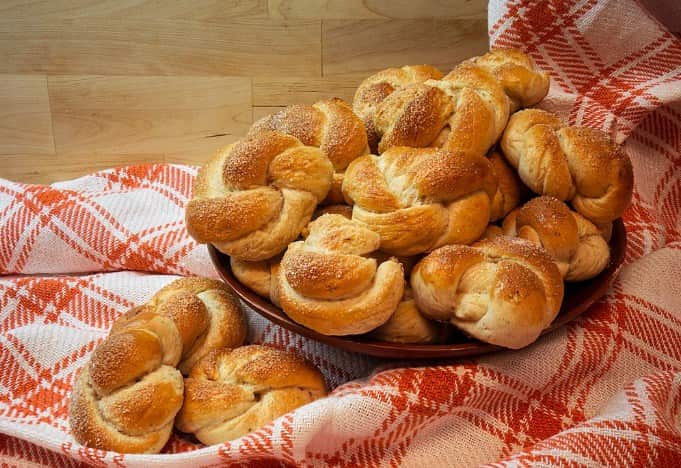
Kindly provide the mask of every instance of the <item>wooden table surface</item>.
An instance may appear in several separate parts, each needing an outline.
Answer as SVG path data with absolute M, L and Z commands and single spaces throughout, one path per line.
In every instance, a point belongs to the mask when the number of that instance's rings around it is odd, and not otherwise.
M 486 0 L 329 0 L 317 2 L 306 0 L 206 0 L 162 2 L 157 0 L 17 0 L 0 3 L 0 177 L 25 182 L 47 183 L 75 177 L 102 168 L 146 162 L 178 162 L 200 164 L 217 148 L 243 135 L 253 120 L 291 103 L 312 103 L 317 99 L 335 96 L 350 100 L 359 81 L 372 72 L 386 67 L 414 63 L 432 63 L 447 72 L 458 61 L 487 51 Z

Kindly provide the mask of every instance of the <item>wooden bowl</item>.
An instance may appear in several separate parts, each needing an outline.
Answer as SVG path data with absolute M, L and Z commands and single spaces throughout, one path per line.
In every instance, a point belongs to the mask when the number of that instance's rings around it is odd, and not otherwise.
M 212 260 L 221 277 L 234 291 L 238 296 L 258 313 L 273 322 L 291 331 L 326 344 L 349 351 L 386 358 L 403 359 L 434 359 L 473 356 L 505 349 L 501 347 L 485 343 L 458 333 L 450 337 L 447 344 L 430 345 L 426 344 L 405 344 L 376 341 L 364 335 L 352 336 L 329 336 L 318 333 L 293 321 L 280 309 L 239 282 L 232 273 L 228 256 L 209 245 L 209 252 Z M 552 324 L 542 334 L 549 333 L 579 316 L 604 295 L 618 274 L 623 262 L 626 248 L 626 233 L 622 219 L 614 221 L 610 243 L 611 257 L 609 265 L 599 276 L 587 281 L 566 284 L 564 300 L 560 312 Z

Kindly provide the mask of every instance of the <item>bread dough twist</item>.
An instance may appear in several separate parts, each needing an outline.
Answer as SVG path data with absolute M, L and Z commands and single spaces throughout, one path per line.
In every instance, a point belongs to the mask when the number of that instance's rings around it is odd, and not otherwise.
M 377 153 L 380 136 L 374 124 L 373 118 L 377 108 L 381 102 L 394 92 L 409 85 L 425 82 L 430 79 L 440 79 L 444 75 L 437 68 L 427 65 L 410 65 L 399 68 L 388 68 L 368 77 L 360 84 L 355 93 L 353 101 L 353 111 L 361 118 L 365 125 L 369 146 L 372 152 Z
M 251 345 L 232 349 L 218 349 L 204 357 L 192 370 L 185 382 L 185 400 L 176 422 L 177 428 L 184 432 L 194 433 L 201 442 L 208 445 L 220 443 L 240 437 L 303 405 L 324 396 L 326 392 L 323 377 L 313 365 L 295 354 L 264 346 Z
M 322 334 L 333 335 L 361 334 L 374 329 L 387 321 L 395 310 L 402 297 L 404 288 L 404 273 L 398 260 L 390 259 L 379 263 L 376 259 L 367 256 L 379 248 L 380 239 L 377 234 L 358 223 L 336 214 L 327 214 L 310 223 L 308 237 L 303 241 L 295 242 L 290 245 L 280 264 L 278 296 L 281 307 L 291 319 Z
M 565 126 L 557 114 L 537 109 L 528 109 L 515 113 L 510 120 L 501 140 L 501 147 L 506 158 L 517 171 L 523 182 L 535 193 L 552 196 L 562 201 L 569 201 L 577 212 L 599 225 L 608 223 L 621 216 L 630 202 L 633 189 L 633 169 L 628 156 L 601 131 L 583 127 Z
M 528 241 L 504 237 L 491 240 L 483 240 L 471 246 L 451 245 L 439 248 L 422 259 L 412 271 L 411 285 L 417 305 L 424 315 L 437 320 L 448 321 L 469 335 L 486 342 L 514 349 L 521 348 L 533 342 L 558 314 L 563 299 L 564 285 L 558 268 L 545 251 Z
M 364 105 L 369 110 L 359 115 L 367 115 L 370 122 L 368 126 L 379 141 L 376 147 L 380 154 L 394 146 L 424 147 L 428 146 L 443 147 L 449 150 L 476 155 L 484 155 L 501 135 L 511 113 L 520 107 L 536 104 L 548 93 L 549 76 L 537 70 L 528 56 L 515 49 L 502 49 L 462 62 L 443 78 L 416 80 L 391 92 L 372 107 Z M 355 99 L 355 109 L 361 109 L 365 100 L 358 90 Z M 374 81 L 374 76 L 364 81 Z
M 303 144 L 320 148 L 322 152 L 331 162 L 334 168 L 333 182 L 325 201 L 327 203 L 339 203 L 343 201 L 341 190 L 343 174 L 350 162 L 360 156 L 369 152 L 366 133 L 363 123 L 358 116 L 354 114 L 350 106 L 340 99 L 335 98 L 319 101 L 312 105 L 292 105 L 259 120 L 252 125 L 249 134 L 261 131 L 278 131 L 298 138 Z
M 158 453 L 167 441 L 171 433 L 174 419 L 182 404 L 184 387 L 182 375 L 176 366 L 186 373 L 196 361 L 211 350 L 219 347 L 242 345 L 246 335 L 246 323 L 238 300 L 218 281 L 199 278 L 184 278 L 175 281 L 159 291 L 147 304 L 132 309 L 114 323 L 109 336 L 95 348 L 90 360 L 78 377 L 71 395 L 70 422 L 72 433 L 78 442 L 92 448 L 128 453 Z
M 490 219 L 492 201 L 497 187 L 490 162 L 483 156 L 456 154 L 433 148 L 417 148 L 393 147 L 380 156 L 370 155 L 360 157 L 351 164 L 346 172 L 343 188 L 345 196 L 354 203 L 353 219 L 379 234 L 381 250 L 394 255 L 408 256 L 429 251 L 443 245 L 455 243 L 467 244 L 475 241 L 482 235 Z
M 370 336 L 375 339 L 382 341 L 398 343 L 409 343 L 432 344 L 443 342 L 447 334 L 447 325 L 433 321 L 427 318 L 421 313 L 417 307 L 410 288 L 407 286 L 402 300 L 395 311 L 386 323 L 371 332 Z
M 334 166 L 318 147 L 306 146 L 295 137 L 278 132 L 263 132 L 254 133 L 243 139 L 218 151 L 208 163 L 200 169 L 195 182 L 193 197 L 186 207 L 186 225 L 191 236 L 201 243 L 211 243 L 221 251 L 231 256 L 248 261 L 264 260 L 280 253 L 297 237 L 308 222 L 317 204 L 325 198 L 331 186 Z
M 505 235 L 529 240 L 543 247 L 555 261 L 565 281 L 580 281 L 592 278 L 600 273 L 608 264 L 610 257 L 609 247 L 600 230 L 591 222 L 579 214 L 569 209 L 566 204 L 552 197 L 542 196 L 531 200 L 521 207 L 513 211 L 504 219 L 503 228 Z
M 497 189 L 492 201 L 490 221 L 496 221 L 502 219 L 515 208 L 519 205 L 522 200 L 530 193 L 519 178 L 515 171 L 498 151 L 493 151 L 489 154 L 488 159 L 492 165 L 492 171 L 497 182 Z

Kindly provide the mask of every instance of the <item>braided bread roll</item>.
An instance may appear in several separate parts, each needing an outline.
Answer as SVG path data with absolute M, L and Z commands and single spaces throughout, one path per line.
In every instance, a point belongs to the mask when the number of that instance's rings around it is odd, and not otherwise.
M 564 286 L 559 270 L 546 252 L 528 241 L 503 237 L 490 240 L 483 240 L 471 246 L 451 245 L 439 248 L 428 255 L 417 264 L 411 276 L 411 285 L 417 305 L 424 315 L 437 320 L 448 321 L 469 335 L 486 342 L 514 349 L 524 347 L 536 340 L 540 334 L 553 320 L 559 312 L 563 297 Z
M 477 155 L 484 155 L 498 139 L 507 123 L 509 114 L 519 106 L 536 104 L 547 94 L 549 82 L 548 76 L 535 68 L 529 57 L 517 50 L 497 50 L 461 63 L 442 79 L 432 79 L 408 85 L 393 92 L 377 105 L 372 117 L 372 125 L 379 137 L 378 152 L 382 153 L 394 146 L 424 147 L 429 146 L 443 147 L 451 151 Z
M 252 345 L 232 349 L 221 349 L 213 351 L 198 362 L 185 382 L 185 394 L 184 403 L 176 421 L 176 426 L 183 432 L 194 433 L 201 442 L 208 445 L 222 443 L 242 436 L 303 405 L 325 396 L 326 390 L 322 375 L 312 364 L 295 354 L 264 346 Z
M 291 243 L 280 264 L 278 296 L 280 304 L 285 313 L 293 320 L 320 333 L 328 335 L 345 335 L 365 333 L 376 328 L 387 321 L 397 307 L 403 295 L 404 287 L 403 270 L 399 263 L 392 259 L 379 263 L 368 255 L 378 249 L 381 240 L 377 234 L 359 224 L 340 215 L 325 214 L 309 225 L 310 232 L 305 241 Z
M 552 196 L 562 201 L 570 201 L 575 210 L 596 224 L 606 224 L 621 216 L 630 202 L 633 189 L 633 170 L 629 158 L 620 147 L 612 142 L 606 134 L 597 130 L 581 127 L 565 126 L 556 114 L 537 109 L 528 109 L 516 113 L 510 120 L 501 141 L 501 147 L 506 158 L 517 171 L 523 182 L 535 193 Z
M 218 151 L 213 157 L 199 172 L 195 183 L 193 197 L 186 207 L 186 224 L 190 235 L 200 243 L 211 243 L 223 253 L 247 261 L 259 261 L 272 257 L 283 251 L 289 243 L 297 237 L 308 222 L 317 204 L 325 198 L 331 186 L 334 166 L 318 147 L 304 146 L 297 138 L 278 132 L 257 132 Z
M 532 199 L 520 208 L 510 213 L 503 222 L 503 229 L 505 235 L 529 240 L 543 247 L 554 260 L 566 281 L 580 281 L 592 278 L 600 273 L 608 265 L 610 258 L 609 247 L 601 232 L 595 225 L 579 214 L 571 210 L 562 202 L 552 197 L 544 196 Z
M 373 122 L 374 115 L 379 104 L 395 91 L 415 83 L 422 83 L 430 79 L 440 79 L 443 75 L 438 69 L 429 65 L 412 65 L 399 68 L 388 68 L 368 77 L 360 84 L 355 93 L 353 101 L 353 111 L 363 120 L 366 130 L 369 147 L 373 153 L 377 153 L 380 136 Z
M 483 155 L 454 154 L 433 148 L 417 148 L 393 147 L 381 156 L 369 155 L 358 158 L 347 169 L 343 187 L 344 195 L 354 203 L 353 220 L 365 225 L 380 235 L 381 250 L 394 255 L 408 256 L 429 251 L 443 245 L 457 243 L 466 244 L 477 240 L 483 233 L 490 218 L 492 202 L 497 188 L 490 163 Z
M 334 168 L 333 182 L 326 199 L 327 203 L 341 203 L 343 199 L 341 189 L 343 174 L 350 162 L 361 155 L 369 152 L 366 133 L 363 123 L 358 116 L 354 114 L 350 106 L 340 99 L 336 98 L 317 102 L 311 106 L 307 105 L 293 105 L 261 119 L 254 123 L 250 130 L 249 134 L 261 131 L 278 131 L 298 138 L 303 144 L 320 148 L 322 152 L 331 162 Z
M 548 93 L 550 82 L 549 75 L 537 70 L 530 57 L 519 49 L 496 49 L 481 56 L 468 59 L 465 63 L 470 63 L 480 67 L 491 73 L 500 83 L 511 102 L 511 114 L 519 109 L 532 106 L 540 102 Z
M 72 433 L 78 442 L 89 447 L 126 453 L 159 453 L 171 434 L 174 419 L 182 404 L 184 386 L 181 372 L 176 369 L 178 365 L 186 372 L 199 359 L 211 350 L 223 346 L 239 346 L 245 340 L 246 328 L 244 316 L 237 299 L 219 282 L 200 278 L 185 278 L 175 281 L 159 291 L 148 304 L 134 308 L 114 323 L 110 335 L 96 347 L 89 362 L 82 371 L 76 382 L 71 395 L 70 422 Z

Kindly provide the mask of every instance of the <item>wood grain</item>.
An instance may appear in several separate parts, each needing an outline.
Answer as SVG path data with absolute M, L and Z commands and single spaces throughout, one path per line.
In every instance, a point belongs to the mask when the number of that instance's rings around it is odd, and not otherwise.
M 306 104 L 312 104 L 318 100 L 338 97 L 351 103 L 355 91 L 360 82 L 365 78 L 366 74 L 358 74 L 354 75 L 334 76 L 326 76 L 322 78 L 288 77 L 275 75 L 257 77 L 253 77 L 253 106 L 285 106 L 293 103 Z
M 425 63 L 437 66 L 446 72 L 463 59 L 484 53 L 488 48 L 486 32 L 487 26 L 485 20 L 454 20 L 332 20 L 324 21 L 322 26 L 323 60 L 323 73 L 327 75 L 363 72 L 367 73 L 388 67 Z
M 21 19 L 43 17 L 70 18 L 83 18 L 94 17 L 116 19 L 131 17 L 155 19 L 174 19 L 216 21 L 247 16 L 268 17 L 268 9 L 267 0 L 202 0 L 182 1 L 144 0 L 66 0 L 57 1 L 53 0 L 7 0 L 0 3 L 0 18 L 9 19 Z
M 447 18 L 473 18 L 486 19 L 487 1 L 483 0 L 331 0 L 320 1 L 307 0 L 268 0 L 270 16 L 275 18 L 296 19 L 304 18 L 311 19 L 369 19 L 386 18 L 399 19 L 432 18 L 442 19 Z
M 46 77 L 41 76 L 0 75 L 0 154 L 24 153 L 54 154 L 54 146 Z
M 26 183 L 49 184 L 58 181 L 72 179 L 100 170 L 117 167 L 140 164 L 174 162 L 172 159 L 162 154 L 98 154 L 95 158 L 91 154 L 73 155 L 18 154 L 0 155 L 0 177 Z
M 48 183 L 108 167 L 147 162 L 177 162 L 201 165 L 216 149 L 244 135 L 253 121 L 293 103 L 311 104 L 324 98 L 339 97 L 351 102 L 357 85 L 369 74 L 386 67 L 414 63 L 433 63 L 445 71 L 461 59 L 484 52 L 487 47 L 486 0 L 174 0 L 5 0 L 0 2 L 0 176 L 22 181 Z
M 269 74 L 276 69 L 278 73 L 299 76 L 319 76 L 321 64 L 320 23 L 316 21 L 299 20 L 282 23 L 265 19 L 243 18 L 220 22 L 211 22 L 132 17 L 124 16 L 118 20 L 95 17 L 62 18 L 48 16 L 28 19 L 0 19 L 0 73 L 89 74 L 112 75 L 232 75 L 245 76 Z
M 54 127 L 57 154 L 162 154 L 168 156 L 205 155 L 217 146 L 234 140 L 245 133 L 251 122 L 250 79 L 227 77 L 131 77 L 56 76 L 48 78 L 48 82 Z

